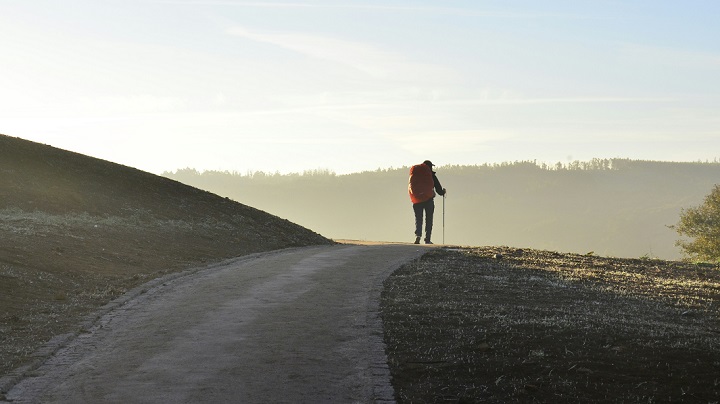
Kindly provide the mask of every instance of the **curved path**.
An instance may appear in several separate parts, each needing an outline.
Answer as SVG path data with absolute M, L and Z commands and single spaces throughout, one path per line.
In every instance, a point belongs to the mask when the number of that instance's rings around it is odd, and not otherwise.
M 393 401 L 393 394 L 385 356 L 378 307 L 383 280 L 399 266 L 421 256 L 425 249 L 416 245 L 336 245 L 285 250 L 240 258 L 171 280 L 152 288 L 102 317 L 88 333 L 81 334 L 8 392 L 6 399 L 15 403 L 37 402 L 108 403 L 195 403 L 199 402 L 276 403 L 360 403 Z

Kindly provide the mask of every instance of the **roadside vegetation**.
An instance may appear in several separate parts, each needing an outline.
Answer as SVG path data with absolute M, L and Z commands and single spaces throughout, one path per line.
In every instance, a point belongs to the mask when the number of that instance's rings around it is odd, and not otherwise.
M 681 214 L 679 223 L 673 227 L 680 235 L 685 237 L 685 239 L 680 239 L 677 244 L 689 258 L 696 260 L 703 261 L 720 262 L 720 185 L 715 185 L 710 194 L 706 196 L 703 203 L 700 206 L 683 209 Z

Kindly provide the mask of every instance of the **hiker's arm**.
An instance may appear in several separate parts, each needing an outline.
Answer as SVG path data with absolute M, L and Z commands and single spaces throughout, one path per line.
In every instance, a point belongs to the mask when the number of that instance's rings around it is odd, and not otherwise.
M 433 172 L 433 177 L 434 187 L 437 194 L 441 195 L 441 196 L 446 194 L 446 189 L 442 188 L 442 187 L 436 175 Z

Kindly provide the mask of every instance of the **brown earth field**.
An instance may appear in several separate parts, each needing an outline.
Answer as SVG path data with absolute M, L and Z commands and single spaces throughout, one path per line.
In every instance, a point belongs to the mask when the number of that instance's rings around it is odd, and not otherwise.
M 420 259 L 396 271 L 384 283 L 381 306 L 388 357 L 397 401 L 403 403 L 515 403 L 654 403 L 665 402 L 720 403 L 720 269 L 715 265 L 640 259 L 621 259 L 502 247 L 478 248 L 434 249 Z

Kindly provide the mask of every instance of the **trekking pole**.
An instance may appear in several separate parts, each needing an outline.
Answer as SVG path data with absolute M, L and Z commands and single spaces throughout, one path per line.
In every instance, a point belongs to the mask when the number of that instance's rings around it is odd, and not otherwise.
M 443 244 L 445 244 L 445 196 L 447 195 L 443 194 L 443 232 Z

